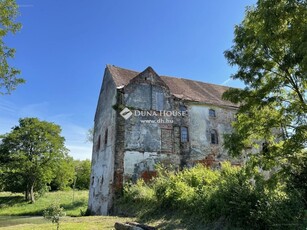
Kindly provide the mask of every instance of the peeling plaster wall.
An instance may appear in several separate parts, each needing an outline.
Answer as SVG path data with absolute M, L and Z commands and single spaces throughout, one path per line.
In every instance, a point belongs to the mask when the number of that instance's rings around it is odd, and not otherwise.
M 189 104 L 189 118 L 190 122 L 189 129 L 191 149 L 190 158 L 190 163 L 199 161 L 203 160 L 207 157 L 208 160 L 217 162 L 229 159 L 226 151 L 223 147 L 224 140 L 223 138 L 223 134 L 230 133 L 232 132 L 231 122 L 235 119 L 236 110 L 229 108 L 223 108 L 209 105 Z M 216 130 L 218 135 L 218 144 L 211 144 L 211 130 Z M 215 111 L 216 116 L 214 117 L 209 116 L 209 110 L 212 109 Z
M 168 89 L 163 83 L 159 77 L 149 72 L 139 76 L 125 88 L 125 93 L 124 97 L 125 105 L 130 108 L 133 114 L 128 120 L 125 120 L 124 128 L 125 132 L 124 138 L 123 169 L 123 182 L 130 181 L 130 180 L 135 181 L 139 178 L 146 180 L 150 179 L 153 176 L 155 176 L 155 165 L 160 162 L 166 165 L 172 165 L 176 168 L 179 168 L 180 162 L 180 158 L 179 154 L 174 154 L 173 147 L 173 124 L 160 123 L 161 120 L 173 120 L 173 117 L 161 116 L 137 116 L 135 111 L 145 111 L 158 112 L 158 103 L 163 106 L 163 110 L 170 111 L 173 109 L 173 100 Z M 149 120 L 153 122 L 149 123 L 143 123 Z M 160 96 L 160 103 L 158 101 Z M 161 139 L 163 135 L 164 140 Z
M 176 159 L 177 161 L 177 165 L 179 161 L 179 156 L 167 154 L 163 154 L 154 152 L 147 152 L 131 151 L 127 151 L 125 152 L 124 161 L 124 170 L 125 180 L 127 181 L 132 180 L 132 182 L 136 182 L 137 179 L 141 178 L 145 180 L 145 181 L 150 179 L 157 174 L 155 168 L 156 164 L 161 163 L 171 162 L 176 164 Z
M 104 76 L 102 88 L 100 94 L 95 117 L 93 145 L 92 160 L 91 183 L 89 193 L 89 200 L 88 207 L 93 214 L 107 215 L 112 206 L 113 192 L 112 183 L 113 185 L 114 166 L 115 144 L 116 124 L 115 120 L 116 116 L 116 112 L 112 107 L 116 102 L 116 88 L 114 83 L 110 74 L 106 71 Z M 107 144 L 104 144 L 106 140 Z

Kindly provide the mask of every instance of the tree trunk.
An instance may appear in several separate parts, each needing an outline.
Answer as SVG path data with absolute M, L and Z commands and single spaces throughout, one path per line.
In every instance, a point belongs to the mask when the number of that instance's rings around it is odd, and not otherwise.
M 28 188 L 26 188 L 25 193 L 25 200 L 28 201 L 29 199 L 28 200 L 29 196 L 29 193 Z
M 29 182 L 26 187 L 25 194 L 25 200 L 27 201 L 31 201 L 29 202 L 33 203 L 35 202 L 34 191 L 34 183 Z
M 31 203 L 35 203 L 34 190 L 34 184 L 31 185 L 30 193 Z

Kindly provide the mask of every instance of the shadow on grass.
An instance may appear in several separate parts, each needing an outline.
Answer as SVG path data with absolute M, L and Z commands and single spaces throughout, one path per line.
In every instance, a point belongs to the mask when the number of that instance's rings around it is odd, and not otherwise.
M 0 208 L 8 207 L 18 204 L 22 203 L 26 204 L 28 202 L 26 201 L 25 201 L 24 197 L 20 195 L 11 195 L 9 196 L 1 196 L 0 199 Z
M 169 210 L 156 207 L 156 209 L 154 204 L 142 206 L 141 209 L 139 204 L 132 205 L 125 205 L 121 204 L 121 207 L 116 214 L 120 216 L 131 217 L 136 217 L 136 221 L 141 223 L 145 223 L 154 226 L 158 229 L 165 230 L 173 230 L 177 229 L 194 230 L 213 230 L 236 229 L 240 228 L 230 228 L 229 223 L 222 217 L 218 220 L 211 223 L 205 223 L 203 219 L 197 219 L 194 215 L 184 212 L 177 210 Z M 130 210 L 128 207 L 130 206 Z
M 82 201 L 77 201 L 73 202 L 69 204 L 61 204 L 61 207 L 65 208 L 63 209 L 67 211 L 72 210 L 83 207 L 84 206 L 84 202 Z
M 155 225 L 158 229 L 171 230 L 177 229 L 196 230 L 201 230 L 224 229 L 222 228 L 216 228 L 217 226 L 210 225 L 205 224 L 201 221 L 196 219 L 192 216 L 182 213 L 177 212 L 179 211 L 169 211 L 161 210 L 157 209 L 157 210 L 150 211 L 143 214 L 143 215 L 139 216 L 138 221 L 144 223 L 156 223 Z

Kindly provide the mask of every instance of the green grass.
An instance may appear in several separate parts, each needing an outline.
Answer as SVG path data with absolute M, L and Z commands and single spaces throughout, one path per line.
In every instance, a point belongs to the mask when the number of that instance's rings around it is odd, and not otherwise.
M 24 200 L 23 194 L 19 194 L 6 192 L 0 192 L 0 230 L 4 229 L 10 230 L 14 229 L 23 230 L 37 229 L 52 230 L 56 229 L 56 225 L 45 219 L 42 216 L 43 211 L 51 204 L 58 200 L 65 212 L 67 216 L 62 218 L 60 224 L 61 229 L 81 230 L 86 229 L 114 229 L 115 222 L 119 222 L 134 221 L 134 218 L 113 217 L 105 216 L 96 216 L 80 217 L 81 213 L 80 210 L 85 211 L 87 207 L 88 195 L 88 191 L 75 191 L 73 196 L 73 191 L 60 191 L 56 192 L 50 192 L 39 198 L 37 200 L 34 204 L 29 203 Z
M 119 222 L 134 221 L 134 219 L 130 218 L 117 217 L 103 216 L 92 216 L 88 217 L 65 217 L 61 219 L 60 225 L 60 229 L 71 230 L 84 230 L 89 229 L 93 230 L 98 229 L 103 229 L 108 230 L 114 229 L 115 222 Z M 41 229 L 48 230 L 52 230 L 56 229 L 56 225 L 50 222 L 45 220 L 41 217 L 42 218 L 31 217 L 31 218 L 20 220 L 16 223 L 16 220 L 10 224 L 12 226 L 0 227 L 1 230 L 43 230 Z
M 60 204 L 65 209 L 66 215 L 71 216 L 80 216 L 81 214 L 80 210 L 85 211 L 87 208 L 88 195 L 88 191 L 75 191 L 73 196 L 73 191 L 60 191 L 56 192 L 50 192 L 37 199 L 35 203 L 32 204 L 25 201 L 22 194 L 11 193 L 7 192 L 0 192 L 0 216 L 42 216 L 43 212 L 48 206 L 58 200 Z

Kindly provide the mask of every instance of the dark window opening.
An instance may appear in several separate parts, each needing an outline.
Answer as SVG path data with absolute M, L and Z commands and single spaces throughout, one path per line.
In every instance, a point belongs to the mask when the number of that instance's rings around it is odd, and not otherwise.
M 94 175 L 92 178 L 91 184 L 93 187 L 94 183 Z
M 108 129 L 106 129 L 105 133 L 105 137 L 104 142 L 106 146 L 108 143 Z
M 181 112 L 183 112 L 187 110 L 187 107 L 183 105 L 180 105 L 179 108 Z
M 211 144 L 218 144 L 218 135 L 216 130 L 211 130 Z
M 216 113 L 215 110 L 211 109 L 209 109 L 209 116 L 212 117 L 216 117 Z
M 269 151 L 269 146 L 268 142 L 264 142 L 263 144 L 262 142 L 262 150 L 264 155 L 268 153 Z
M 181 133 L 180 131 L 181 135 L 181 142 L 188 142 L 188 128 L 186 127 L 181 127 Z
M 101 143 L 101 135 L 99 135 L 97 142 L 97 151 L 101 150 L 100 149 Z

